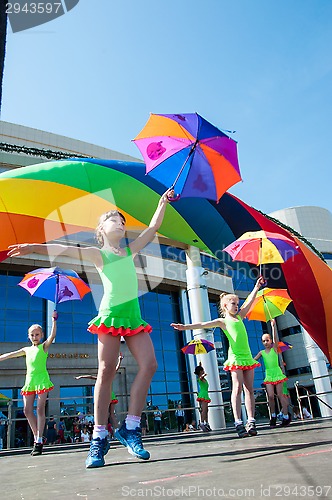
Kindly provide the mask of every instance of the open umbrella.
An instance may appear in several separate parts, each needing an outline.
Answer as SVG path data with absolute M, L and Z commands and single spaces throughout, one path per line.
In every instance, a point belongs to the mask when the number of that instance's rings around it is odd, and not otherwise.
M 146 172 L 166 186 L 173 188 L 183 197 L 201 197 L 218 201 L 223 194 L 233 185 L 241 180 L 237 154 L 237 146 L 236 142 L 195 112 L 188 114 L 151 114 L 149 119 L 145 126 L 134 140 L 142 155 L 146 164 Z
M 250 320 L 255 320 L 267 322 L 274 318 L 283 314 L 288 306 L 292 301 L 286 289 L 278 289 L 264 288 L 259 290 L 246 317 Z
M 0 261 L 7 258 L 8 245 L 19 243 L 44 243 L 63 237 L 70 240 L 71 234 L 79 233 L 79 241 L 85 241 L 89 235 L 93 242 L 93 234 L 100 214 L 115 207 L 125 214 L 130 229 L 142 229 L 148 224 L 160 196 L 166 190 L 163 185 L 145 173 L 144 163 L 96 159 L 72 160 L 52 162 L 14 169 L 0 174 Z M 222 249 L 247 231 L 264 231 L 281 234 L 292 241 L 297 247 L 295 256 L 284 262 L 266 266 L 263 274 L 270 288 L 287 288 L 293 300 L 288 308 L 331 361 L 332 357 L 332 270 L 314 251 L 278 223 L 233 195 L 225 193 L 218 203 L 202 198 L 196 198 L 194 203 L 189 198 L 182 198 L 175 204 L 169 204 L 159 233 L 173 240 L 195 246 L 218 257 L 221 269 L 226 264 L 252 277 L 252 264 L 232 261 L 230 255 Z
M 289 238 L 282 234 L 259 230 L 261 231 L 248 232 L 244 233 L 241 237 L 223 249 L 230 254 L 233 260 L 243 261 L 252 263 L 258 265 L 269 263 L 282 263 L 293 256 L 298 253 L 296 244 Z
M 288 350 L 293 348 L 293 345 L 285 341 L 279 341 L 278 344 L 278 352 L 284 352 Z
M 78 275 L 74 270 L 63 270 L 57 266 L 52 268 L 41 268 L 26 274 L 23 279 L 18 285 L 25 289 L 32 295 L 49 300 L 57 304 L 61 302 L 72 300 L 81 300 L 87 293 L 91 291 L 88 286 Z
M 0 174 L 0 261 L 7 257 L 8 246 L 17 243 L 43 243 L 64 237 L 68 239 L 71 234 L 80 233 L 80 241 L 88 240 L 90 244 L 94 242 L 94 234 L 100 215 L 110 210 L 118 209 L 125 215 L 127 230 L 141 231 L 148 226 L 161 195 L 165 190 L 165 186 L 146 175 L 143 163 L 124 162 L 112 160 L 87 159 L 83 160 L 74 160 L 50 162 L 14 169 Z M 209 247 L 186 220 L 186 212 L 182 215 L 178 210 L 183 204 L 179 202 L 176 206 L 169 203 L 159 233 L 173 240 L 196 246 L 211 253 Z M 187 206 L 189 215 L 192 210 Z M 201 214 L 200 219 L 205 215 Z
M 196 355 L 201 354 L 205 354 L 215 349 L 215 347 L 213 343 L 207 340 L 203 339 L 199 339 L 195 340 L 192 340 L 181 349 L 183 353 L 188 354 L 192 354 Z

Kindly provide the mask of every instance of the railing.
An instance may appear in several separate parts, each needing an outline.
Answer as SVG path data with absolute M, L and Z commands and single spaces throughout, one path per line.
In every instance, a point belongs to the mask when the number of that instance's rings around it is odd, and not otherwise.
M 17 402 L 22 403 L 22 399 L 14 399 L 7 402 L 7 410 L 8 414 L 7 425 L 7 448 L 14 448 L 19 446 L 15 446 L 15 438 L 20 429 L 19 424 L 24 422 L 26 430 L 22 437 L 25 446 L 30 446 L 32 438 L 31 432 L 25 417 L 17 417 L 17 411 L 23 412 L 23 407 L 18 407 Z M 59 401 L 59 408 L 61 399 L 63 411 L 59 414 L 53 414 L 54 418 L 58 422 L 60 418 L 64 419 L 66 426 L 66 436 L 73 434 L 71 422 L 77 415 L 78 408 L 83 409 L 93 408 L 93 396 L 75 396 L 75 398 L 70 397 L 64 398 L 53 398 L 49 397 L 49 401 Z M 256 395 L 256 400 L 255 404 L 256 408 L 255 418 L 259 421 L 268 421 L 270 416 L 267 391 L 263 388 L 256 388 L 254 391 Z M 303 419 L 302 404 L 304 397 L 308 402 L 310 413 L 312 414 L 311 398 L 314 397 L 327 406 L 332 409 L 327 403 L 322 400 L 315 394 L 310 393 L 308 389 L 296 382 L 293 387 L 295 387 L 296 395 L 301 414 Z M 163 414 L 163 430 L 167 432 L 178 428 L 175 413 L 178 401 L 173 401 L 174 407 L 165 409 L 160 408 Z M 209 404 L 209 409 L 217 408 L 224 412 L 226 423 L 233 425 L 233 419 L 230 401 L 225 401 L 220 405 Z M 185 412 L 187 422 L 195 420 L 198 425 L 199 415 L 199 408 L 197 405 L 189 406 L 188 405 L 182 408 Z M 186 392 L 173 392 L 172 396 L 179 395 L 179 400 L 188 399 L 193 400 L 198 393 Z M 145 410 L 148 417 L 149 425 L 150 429 L 153 430 L 153 416 L 154 408 L 148 406 Z M 125 417 L 126 411 L 116 411 L 117 418 L 121 420 Z M 119 401 L 123 400 L 125 407 L 129 394 L 118 396 Z M 231 389 L 227 388 L 221 390 L 222 395 L 226 395 L 231 393 Z M 154 393 L 152 397 L 161 396 L 165 396 L 165 393 Z M 300 395 L 299 387 L 306 391 L 306 395 Z M 281 409 L 278 398 L 276 398 L 277 408 Z M 77 399 L 81 403 L 72 403 Z M 214 391 L 208 391 L 211 396 Z

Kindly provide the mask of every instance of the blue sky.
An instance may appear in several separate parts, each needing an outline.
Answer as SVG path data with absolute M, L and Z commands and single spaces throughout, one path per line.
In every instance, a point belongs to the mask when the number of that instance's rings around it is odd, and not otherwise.
M 235 130 L 243 181 L 229 190 L 247 203 L 267 213 L 280 208 L 302 205 L 323 206 L 332 212 L 331 183 L 332 49 L 332 2 L 328 0 L 232 0 L 168 0 L 163 2 L 154 0 L 80 0 L 77 6 L 65 15 L 43 26 L 14 34 L 8 28 L 7 49 L 3 95 L 2 120 L 8 121 L 64 135 L 120 151 L 140 158 L 140 153 L 131 141 L 143 127 L 150 113 L 179 113 L 196 111 L 220 128 Z

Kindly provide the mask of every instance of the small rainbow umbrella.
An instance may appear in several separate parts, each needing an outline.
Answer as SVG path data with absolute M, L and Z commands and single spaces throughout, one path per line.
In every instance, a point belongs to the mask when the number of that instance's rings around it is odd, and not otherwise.
M 246 317 L 250 320 L 255 320 L 267 322 L 274 318 L 283 314 L 288 306 L 292 301 L 286 289 L 280 289 L 264 288 L 261 290 L 259 290 L 248 313 Z M 246 304 L 246 300 L 244 304 Z
M 134 140 L 144 159 L 146 166 L 146 173 L 150 175 L 166 186 L 176 189 L 178 196 L 174 199 L 181 197 L 201 197 L 217 201 L 233 185 L 241 180 L 237 154 L 237 143 L 227 135 L 196 113 L 188 113 L 186 114 L 152 114 L 144 127 Z
M 192 354 L 196 355 L 201 354 L 205 354 L 215 349 L 215 347 L 213 343 L 207 340 L 203 339 L 198 339 L 196 340 L 192 340 L 181 349 L 184 354 Z
M 283 263 L 298 253 L 297 247 L 296 243 L 282 234 L 259 230 L 261 231 L 247 232 L 224 249 L 231 256 L 233 260 L 247 262 L 261 266 L 262 264 L 277 263 Z
M 23 279 L 18 285 L 25 289 L 32 295 L 52 301 L 56 304 L 66 301 L 73 300 L 81 300 L 87 293 L 91 291 L 89 287 L 79 276 L 74 270 L 64 270 L 58 267 L 54 267 L 52 268 L 41 268 L 26 274 Z
M 293 348 L 293 345 L 285 341 L 279 341 L 278 344 L 278 352 L 283 352 Z

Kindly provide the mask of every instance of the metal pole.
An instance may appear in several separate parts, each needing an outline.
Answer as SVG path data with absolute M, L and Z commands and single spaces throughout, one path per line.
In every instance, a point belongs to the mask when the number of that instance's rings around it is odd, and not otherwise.
M 187 289 L 190 307 L 191 319 L 192 323 L 208 321 L 211 319 L 207 287 L 205 283 L 204 270 L 201 265 L 200 253 L 198 248 L 190 246 L 187 251 Z M 219 374 L 216 352 L 214 349 L 207 354 L 197 356 L 198 363 L 201 362 L 207 374 L 207 379 L 209 383 L 210 396 L 211 400 L 209 411 L 209 422 L 212 429 L 218 429 L 226 427 Z M 214 343 L 214 336 L 212 331 L 202 330 L 193 330 L 193 335 L 195 339 L 205 339 Z
M 326 363 L 324 354 L 307 332 L 303 328 L 303 338 L 306 351 L 312 373 L 316 393 L 319 397 L 318 401 L 321 414 L 322 417 L 332 417 L 332 409 L 321 403 L 320 399 L 325 402 L 332 408 L 332 398 L 331 383 L 328 374 L 327 364 Z

